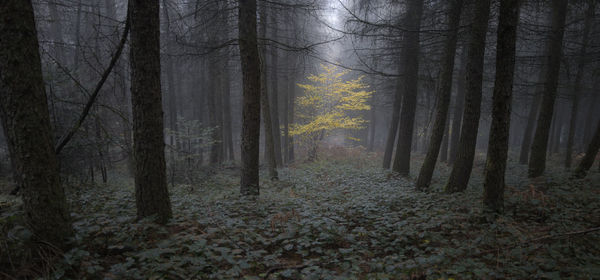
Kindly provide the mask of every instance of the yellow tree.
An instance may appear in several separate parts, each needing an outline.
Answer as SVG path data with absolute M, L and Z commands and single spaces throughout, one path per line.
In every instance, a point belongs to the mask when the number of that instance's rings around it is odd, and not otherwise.
M 363 76 L 353 80 L 344 80 L 343 77 L 351 71 L 341 70 L 334 66 L 321 65 L 322 73 L 315 75 L 311 74 L 306 78 L 312 83 L 308 84 L 298 84 L 304 91 L 304 95 L 296 99 L 295 106 L 296 117 L 297 123 L 291 125 L 289 134 L 293 136 L 298 136 L 300 143 L 308 147 L 308 160 L 316 160 L 318 146 L 324 138 L 334 131 L 342 129 L 362 129 L 366 122 L 357 112 L 371 109 L 367 102 L 373 92 L 366 90 L 370 87 L 362 81 Z

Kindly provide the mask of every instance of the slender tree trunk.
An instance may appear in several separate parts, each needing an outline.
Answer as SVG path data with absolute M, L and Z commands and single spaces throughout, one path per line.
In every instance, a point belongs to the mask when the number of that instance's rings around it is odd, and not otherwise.
M 257 44 L 256 15 L 256 0 L 239 0 L 238 4 L 239 10 L 239 19 L 238 23 L 239 35 L 239 43 L 243 81 L 242 133 L 241 158 L 242 163 L 241 182 L 240 191 L 242 195 L 259 195 L 259 149 L 261 94 L 261 66 Z
M 597 155 L 600 148 L 600 121 L 599 121 L 594 135 L 586 151 L 585 155 L 574 172 L 574 176 L 579 178 L 583 178 L 591 167 Z
M 556 116 L 556 131 L 555 129 L 554 134 L 553 138 L 554 138 L 553 144 L 551 147 L 550 153 L 556 154 L 559 153 L 561 145 L 561 140 L 562 130 L 564 125 L 563 116 L 562 110 L 557 110 Z
M 451 0 L 449 4 L 449 32 L 448 37 L 445 43 L 444 52 L 440 77 L 440 84 L 437 93 L 437 103 L 435 119 L 431 133 L 431 138 L 425 159 L 416 182 L 416 188 L 423 191 L 429 187 L 435 166 L 446 127 L 448 111 L 451 97 L 453 73 L 456 48 L 458 31 L 462 6 L 462 0 Z
M 224 140 L 225 148 L 227 152 L 227 159 L 230 161 L 234 161 L 235 159 L 234 155 L 233 142 L 232 119 L 231 114 L 231 98 L 230 93 L 231 89 L 230 85 L 229 60 L 227 57 L 223 71 L 223 78 L 222 82 L 224 87 L 223 90 L 223 101 L 222 99 L 223 107 L 223 122 Z
M 492 121 L 490 131 L 484 180 L 484 195 L 483 202 L 486 209 L 495 212 L 502 212 L 504 208 L 504 201 L 505 173 L 508 154 L 512 93 L 515 62 L 517 27 L 519 19 L 519 0 L 502 0 L 500 3 L 500 11 L 497 35 L 496 70 L 495 84 L 493 94 Z
M 520 157 L 519 162 L 522 164 L 528 164 L 529 151 L 530 151 L 533 132 L 535 130 L 536 120 L 541 102 L 542 98 L 542 92 L 536 89 L 529 111 L 527 122 L 525 129 L 524 134 L 521 145 L 520 152 Z M 540 81 L 543 79 L 541 78 L 538 80 Z
M 297 87 L 295 83 L 296 77 L 296 73 L 294 72 L 293 78 L 293 82 L 290 84 L 291 88 L 289 92 L 288 103 L 289 101 L 288 116 L 288 122 L 291 124 L 295 123 L 294 122 L 295 100 L 296 92 L 298 89 L 298 85 Z M 294 149 L 294 140 L 293 136 L 289 136 L 288 141 L 288 157 L 289 161 L 287 162 L 294 162 L 295 158 Z
M 55 153 L 54 138 L 51 126 L 39 52 L 39 46 L 31 1 L 5 0 L 0 2 L 0 87 L 0 115 L 14 170 L 15 179 L 21 190 L 26 223 L 33 233 L 36 239 L 50 243 L 66 250 L 68 238 L 73 235 L 67 203 L 64 191 L 60 183 L 58 161 Z
M 271 115 L 272 123 L 275 158 L 277 166 L 282 166 L 281 137 L 279 114 L 279 94 L 278 71 L 278 50 L 275 45 L 271 45 L 270 53 L 271 59 L 271 65 L 270 69 L 271 73 L 271 90 L 269 91 Z M 270 14 L 272 21 L 272 40 L 278 40 L 278 30 L 277 13 L 275 12 Z
M 590 30 L 595 11 L 595 5 L 596 1 L 590 0 L 588 3 L 588 8 L 585 19 L 582 42 L 578 60 L 578 65 L 573 92 L 573 98 L 571 106 L 571 113 L 569 117 L 569 127 L 566 150 L 565 161 L 565 167 L 570 169 L 571 165 L 575 134 L 577 122 L 577 116 L 579 108 L 579 102 L 581 97 L 582 87 L 582 80 L 585 68 L 586 58 L 585 60 Z
M 404 61 L 406 66 L 404 87 L 404 95 L 399 125 L 399 133 L 393 166 L 393 170 L 403 176 L 408 176 L 410 169 L 410 160 L 416 109 L 416 104 L 418 92 L 419 52 L 421 19 L 423 12 L 423 0 L 411 0 L 408 2 L 406 23 L 410 32 L 406 36 L 405 42 L 406 54 Z
M 463 46 L 461 57 L 461 62 L 460 71 L 458 74 L 456 95 L 453 114 L 452 122 L 452 126 L 450 134 L 450 146 L 448 162 L 450 165 L 454 164 L 457 154 L 463 115 L 465 97 L 466 87 L 466 82 L 465 75 L 466 77 L 467 67 L 468 51 L 466 46 Z
M 283 92 L 282 96 L 283 98 L 282 103 L 283 107 L 281 117 L 282 115 L 283 129 L 283 162 L 288 165 L 289 161 L 289 120 L 288 115 L 289 105 L 289 91 L 293 90 L 291 80 L 291 75 L 292 74 L 288 72 L 284 81 L 284 85 L 286 88 Z M 289 52 L 286 57 L 287 66 L 290 70 L 291 73 L 291 68 L 292 63 L 291 62 L 292 58 Z
M 467 85 L 465 100 L 465 106 L 463 116 L 463 121 L 457 153 L 456 161 L 451 172 L 449 180 L 445 188 L 446 192 L 456 192 L 465 190 L 469 181 L 472 169 L 478 132 L 481 104 L 484 59 L 486 36 L 490 11 L 490 0 L 482 0 L 473 2 L 474 12 L 474 18 L 471 24 L 471 36 L 469 44 L 466 79 Z
M 267 164 L 268 172 L 271 180 L 278 180 L 277 165 L 275 146 L 274 133 L 272 117 L 272 111 L 270 108 L 269 95 L 267 85 L 267 74 L 266 51 L 266 46 L 262 45 L 259 49 L 261 73 L 261 101 L 263 117 L 263 124 L 265 132 L 265 157 Z M 263 38 L 266 34 L 267 17 L 266 4 L 262 4 L 260 11 L 260 33 Z
M 131 79 L 132 83 L 131 87 L 133 119 L 134 154 L 136 165 L 135 180 L 137 215 L 140 218 L 156 215 L 158 223 L 165 223 L 172 217 L 171 206 L 167 186 L 165 165 L 162 102 L 160 76 L 160 41 L 159 0 L 129 0 L 129 6 L 131 17 L 131 40 L 130 49 Z
M 374 151 L 375 143 L 377 119 L 376 118 L 377 116 L 375 106 L 376 105 L 374 93 L 371 99 L 370 120 L 369 124 L 368 149 L 369 153 Z
M 440 156 L 440 161 L 443 162 L 447 163 L 448 159 L 448 155 L 449 137 L 450 137 L 449 132 L 449 119 L 447 116 L 446 121 L 445 127 L 444 129 L 444 133 L 441 145 Z
M 174 79 L 174 58 L 170 57 L 172 48 L 170 42 L 174 39 L 171 35 L 172 33 L 170 27 L 170 19 L 166 2 L 167 1 L 163 0 L 163 21 L 166 26 L 167 40 L 166 45 L 167 54 L 164 59 L 166 67 L 167 89 L 167 94 L 168 122 L 168 126 L 171 131 L 169 138 L 172 148 L 169 152 L 171 158 L 172 164 L 175 164 L 175 157 L 178 146 L 177 144 L 178 140 L 176 136 L 178 131 L 177 122 L 177 91 Z
M 596 112 L 597 104 L 597 100 L 600 95 L 600 94 L 596 93 L 593 93 L 587 109 L 587 117 L 585 121 L 584 132 L 582 147 L 583 147 L 582 150 L 589 145 L 592 136 L 593 128 L 592 128 L 594 117 Z
M 537 177 L 543 174 L 545 169 L 547 148 L 551 122 L 554 111 L 554 107 L 560 68 L 560 61 L 562 54 L 562 45 L 564 33 L 568 0 L 554 0 L 552 3 L 552 28 L 550 42 L 548 46 L 548 64 L 545 81 L 545 87 L 540 112 L 538 118 L 530 155 L 528 172 L 529 178 Z
M 219 134 L 220 129 L 217 116 L 218 116 L 217 100 L 221 98 L 218 93 L 217 87 L 218 87 L 216 83 L 220 77 L 219 73 L 210 73 L 208 81 L 207 103 L 208 111 L 208 119 L 209 125 L 212 130 L 211 136 L 212 142 L 210 148 L 209 161 L 211 165 L 219 164 L 219 153 L 221 141 Z M 211 65 L 216 65 L 217 63 L 216 59 L 211 59 L 209 63 Z
M 397 83 L 395 91 L 391 120 L 386 142 L 383 161 L 383 168 L 389 169 L 391 165 L 391 161 L 395 142 L 397 134 L 401 108 L 402 104 L 402 91 L 401 87 L 404 79 L 405 78 L 399 77 Z

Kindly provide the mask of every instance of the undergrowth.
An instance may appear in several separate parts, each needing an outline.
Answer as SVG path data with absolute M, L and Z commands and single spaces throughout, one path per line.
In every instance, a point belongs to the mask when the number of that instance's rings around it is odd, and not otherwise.
M 264 279 L 425 279 L 564 278 L 591 279 L 600 275 L 600 232 L 592 230 L 600 226 L 600 179 L 596 172 L 581 180 L 571 180 L 560 167 L 551 166 L 547 176 L 532 181 L 526 178 L 526 166 L 510 163 L 507 175 L 505 214 L 491 223 L 481 218 L 482 156 L 478 158 L 469 188 L 463 193 L 448 195 L 441 191 L 450 170 L 445 164 L 438 165 L 431 190 L 425 193 L 415 191 L 410 178 L 401 178 L 379 167 L 380 162 L 377 156 L 358 149 L 327 149 L 316 162 L 295 164 L 280 171 L 281 180 L 277 182 L 262 181 L 260 197 L 253 199 L 239 197 L 239 179 L 236 169 L 223 169 L 199 186 L 178 185 L 170 189 L 174 218 L 167 226 L 159 226 L 148 220 L 136 221 L 133 188 L 127 180 L 103 186 L 72 187 L 68 189 L 76 234 L 71 251 L 34 256 L 27 248 L 30 235 L 22 225 L 20 200 L 7 196 L 0 196 L 0 254 L 2 277 L 23 278 L 46 277 L 52 279 Z M 422 162 L 417 157 L 411 168 L 416 171 Z

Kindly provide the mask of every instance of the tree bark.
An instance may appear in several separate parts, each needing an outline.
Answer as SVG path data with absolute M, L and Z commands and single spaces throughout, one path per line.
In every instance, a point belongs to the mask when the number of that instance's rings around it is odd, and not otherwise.
M 517 26 L 519 19 L 519 0 L 502 0 L 500 3 L 500 9 L 498 29 L 497 33 L 496 62 L 496 74 L 493 95 L 492 115 L 484 181 L 484 192 L 483 203 L 488 211 L 501 213 L 504 209 L 504 200 L 505 174 L 508 152 L 513 82 L 515 63 Z
M 435 118 L 431 134 L 431 138 L 425 159 L 416 182 L 416 189 L 420 190 L 424 190 L 429 187 L 444 135 L 451 96 L 454 64 L 459 25 L 462 8 L 462 0 L 451 0 L 449 4 L 449 22 L 448 26 L 449 31 L 444 48 L 444 54 L 441 68 L 440 79 L 440 84 L 437 93 L 437 105 Z
M 31 1 L 4 0 L 0 2 L 0 74 L 0 115 L 12 162 L 16 181 L 22 191 L 23 208 L 25 213 L 26 223 L 32 231 L 36 239 L 48 242 L 60 248 L 67 248 L 67 238 L 73 235 L 65 194 L 60 182 L 58 163 L 54 148 L 54 136 L 52 132 L 39 51 L 39 46 Z
M 160 41 L 159 0 L 129 0 L 129 6 L 131 17 L 131 43 L 130 50 L 132 111 L 133 115 L 133 128 L 135 167 L 135 181 L 137 216 L 141 218 L 156 215 L 158 223 L 165 223 L 172 217 L 171 206 L 167 186 L 165 165 L 163 121 L 160 68 Z
M 400 116 L 398 140 L 395 153 L 394 163 L 392 167 L 393 170 L 403 176 L 409 176 L 412 143 L 418 90 L 420 38 L 420 31 L 421 19 L 423 12 L 423 0 L 410 0 L 408 3 L 406 21 L 409 31 L 406 35 L 405 43 L 406 55 L 403 61 L 406 66 L 404 87 L 404 97 L 402 100 L 402 110 Z
M 239 19 L 238 23 L 239 33 L 239 43 L 243 81 L 242 132 L 241 157 L 242 164 L 241 181 L 240 191 L 242 195 L 259 195 L 259 149 L 261 94 L 261 71 L 259 55 L 257 43 L 256 16 L 256 0 L 239 0 L 238 4 L 239 10 Z
M 473 2 L 474 12 L 474 18 L 471 24 L 471 36 L 469 44 L 466 79 L 466 83 L 465 106 L 463 116 L 463 120 L 458 147 L 456 161 L 451 172 L 449 180 L 444 189 L 448 192 L 457 192 L 466 189 L 472 169 L 475 151 L 481 107 L 482 89 L 484 59 L 486 36 L 490 11 L 490 0 L 482 0 Z
M 599 121 L 594 135 L 586 151 L 585 155 L 579 164 L 574 173 L 574 177 L 581 178 L 585 177 L 586 174 L 592 166 L 597 154 L 600 147 L 600 121 Z
M 583 78 L 586 60 L 585 61 L 590 30 L 595 10 L 595 1 L 590 0 L 588 3 L 588 7 L 585 19 L 582 40 L 581 48 L 579 52 L 578 65 L 573 92 L 573 98 L 571 106 L 571 113 L 569 117 L 569 127 L 565 158 L 565 167 L 570 169 L 571 165 L 575 134 L 577 122 L 577 117 L 582 89 L 582 78 Z
M 542 175 L 545 169 L 549 134 L 554 108 L 560 69 L 560 61 L 562 54 L 562 45 L 564 33 L 567 7 L 568 0 L 554 0 L 552 3 L 552 25 L 550 42 L 548 46 L 548 61 L 547 70 L 545 78 L 545 84 L 540 111 L 538 118 L 530 155 L 528 173 L 528 177 L 533 178 Z

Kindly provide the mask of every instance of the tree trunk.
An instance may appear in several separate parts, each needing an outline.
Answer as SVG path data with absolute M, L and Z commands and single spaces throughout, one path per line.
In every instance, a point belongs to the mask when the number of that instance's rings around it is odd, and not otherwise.
M 513 81 L 515 64 L 516 42 L 517 27 L 519 19 L 519 0 L 502 0 L 500 3 L 500 9 L 498 29 L 497 33 L 496 72 L 495 82 L 493 94 L 492 119 L 489 138 L 484 183 L 484 193 L 483 202 L 486 209 L 492 212 L 502 212 L 504 208 L 504 204 L 505 172 L 508 152 Z
M 403 77 L 399 77 L 397 81 L 395 92 L 391 118 L 390 125 L 387 137 L 383 161 L 383 168 L 388 169 L 390 168 L 394 145 L 396 138 L 398 130 L 398 126 L 400 114 L 402 103 L 402 91 L 401 87 L 404 79 Z M 403 68 L 402 66 L 399 68 Z
M 553 154 L 558 154 L 561 146 L 561 141 L 562 129 L 564 125 L 563 116 L 562 110 L 557 110 L 556 117 L 556 129 L 554 132 L 553 136 L 552 136 L 554 140 L 553 145 L 549 146 L 551 147 L 550 153 Z
M 586 151 L 585 155 L 574 172 L 574 176 L 579 178 L 583 178 L 591 167 L 592 166 L 597 154 L 600 147 L 600 121 L 599 121 L 594 135 Z
M 261 66 L 257 44 L 256 15 L 256 0 L 239 0 L 239 19 L 238 23 L 239 35 L 239 43 L 243 81 L 242 132 L 241 157 L 242 164 L 241 181 L 240 191 L 242 195 L 259 195 L 259 149 L 261 94 Z
M 272 111 L 270 108 L 269 95 L 267 85 L 267 74 L 266 51 L 266 46 L 262 45 L 259 49 L 260 53 L 261 87 L 261 101 L 263 117 L 263 124 L 265 132 L 265 158 L 267 162 L 268 173 L 271 180 L 278 180 L 274 133 L 272 117 Z M 262 4 L 260 11 L 260 33 L 264 38 L 266 34 L 267 17 L 266 4 Z
M 229 64 L 229 60 L 230 59 L 226 58 L 224 69 L 222 82 L 224 87 L 223 88 L 223 101 L 222 99 L 223 107 L 223 126 L 225 150 L 227 151 L 227 158 L 230 162 L 235 160 L 234 154 L 233 141 L 232 121 L 231 112 L 231 97 L 230 93 L 231 89 L 230 85 Z
M 283 92 L 282 96 L 283 98 L 282 103 L 283 107 L 281 117 L 282 115 L 283 131 L 283 162 L 288 165 L 289 161 L 289 118 L 288 111 L 290 106 L 289 101 L 289 92 L 293 89 L 291 81 L 291 72 L 292 66 L 291 59 L 292 61 L 291 53 L 287 53 L 286 58 L 287 66 L 290 72 L 288 72 L 284 80 L 284 84 L 286 88 Z
M 278 73 L 278 50 L 275 45 L 271 44 L 270 52 L 271 60 L 270 70 L 271 72 L 271 90 L 269 91 L 271 115 L 273 134 L 273 142 L 276 162 L 277 166 L 282 166 L 281 137 L 279 114 L 279 96 Z M 274 12 L 270 14 L 272 21 L 272 29 L 271 40 L 278 40 L 278 30 L 277 13 Z
M 462 0 L 451 0 L 449 4 L 449 22 L 448 26 L 449 32 L 444 48 L 444 54 L 441 68 L 439 89 L 437 91 L 437 105 L 435 118 L 431 134 L 431 138 L 425 159 L 416 182 L 416 188 L 419 190 L 424 190 L 428 188 L 431 180 L 446 128 L 448 111 L 451 97 L 453 73 L 459 24 L 462 7 Z
M 482 0 L 473 2 L 474 10 L 474 18 L 471 24 L 471 36 L 469 44 L 466 79 L 467 86 L 465 98 L 465 106 L 463 116 L 463 120 L 455 163 L 451 172 L 449 180 L 444 189 L 448 192 L 457 192 L 466 189 L 472 169 L 478 132 L 482 92 L 483 71 L 486 36 L 490 11 L 490 0 Z
M 218 118 L 217 116 L 219 115 L 217 102 L 221 97 L 217 89 L 218 85 L 216 84 L 220 77 L 219 73 L 213 73 L 209 73 L 207 98 L 208 116 L 209 127 L 212 129 L 211 138 L 212 142 L 210 148 L 209 161 L 211 165 L 215 165 L 219 163 L 219 154 L 221 147 L 221 142 L 219 130 L 222 129 L 219 125 Z M 217 65 L 218 63 L 216 59 L 210 59 L 209 65 Z
M 571 106 L 571 113 L 569 117 L 569 127 L 566 150 L 565 161 L 565 167 L 570 169 L 571 165 L 575 134 L 577 122 L 577 116 L 579 108 L 579 102 L 581 97 L 582 87 L 582 80 L 584 72 L 586 60 L 585 59 L 590 30 L 595 10 L 595 1 L 590 0 L 588 3 L 588 7 L 585 20 L 581 47 L 578 59 L 578 65 L 573 92 L 573 98 Z
M 541 103 L 542 97 L 542 92 L 536 89 L 533 97 L 531 106 L 530 107 L 526 126 L 520 150 L 520 157 L 519 162 L 522 164 L 528 164 L 529 150 L 530 152 L 532 138 L 536 123 L 536 119 L 539 112 L 539 108 Z M 541 81 L 541 78 L 538 80 Z
M 455 161 L 457 154 L 463 115 L 465 97 L 466 87 L 466 82 L 465 75 L 466 77 L 467 67 L 468 51 L 466 46 L 463 46 L 461 57 L 461 66 L 456 83 L 457 85 L 456 95 L 453 113 L 452 124 L 449 141 L 450 141 L 448 164 L 452 165 Z
M 447 163 L 448 159 L 448 155 L 449 137 L 450 137 L 449 132 L 449 119 L 447 116 L 445 126 L 444 133 L 441 145 L 440 156 L 440 161 L 443 162 Z
M 408 3 L 406 21 L 407 28 L 411 31 L 406 34 L 405 45 L 406 52 L 403 61 L 406 66 L 404 87 L 404 97 L 402 100 L 402 108 L 399 125 L 399 132 L 394 161 L 393 170 L 403 176 L 408 176 L 410 169 L 410 161 L 415 117 L 417 96 L 418 92 L 420 33 L 421 18 L 423 13 L 423 0 L 410 0 Z
M 138 219 L 156 215 L 158 223 L 166 223 L 172 215 L 167 185 L 165 165 L 162 102 L 160 76 L 160 41 L 159 0 L 129 0 L 129 6 L 131 17 L 131 37 L 130 49 L 132 110 L 133 116 L 134 155 L 136 164 L 135 177 L 136 201 Z
M 295 100 L 296 92 L 299 88 L 300 87 L 296 86 L 295 81 L 297 77 L 295 71 L 293 77 L 293 82 L 290 84 L 291 88 L 289 92 L 288 103 L 289 101 L 288 116 L 288 122 L 291 124 L 295 123 L 294 122 Z M 289 161 L 287 162 L 294 162 L 295 158 L 294 149 L 294 138 L 293 136 L 289 136 L 288 143 L 289 147 L 288 148 L 288 157 Z
M 367 150 L 370 152 L 374 151 L 375 144 L 376 130 L 377 118 L 376 120 L 377 114 L 377 112 L 375 108 L 376 103 L 375 98 L 375 93 L 371 98 L 371 108 L 369 112 L 370 112 L 369 130 L 368 142 L 368 146 Z
M 554 0 L 552 3 L 552 28 L 550 42 L 548 46 L 548 61 L 544 91 L 542 102 L 532 145 L 529 163 L 528 174 L 530 178 L 537 177 L 543 174 L 545 169 L 547 148 L 551 122 L 554 111 L 554 107 L 560 68 L 560 61 L 562 54 L 562 45 L 564 33 L 567 7 L 568 0 Z
M 41 61 L 32 5 L 30 1 L 5 0 L 0 2 L 0 67 L 2 73 L 0 77 L 0 115 L 12 162 L 16 181 L 22 191 L 23 209 L 25 213 L 26 224 L 30 227 L 36 239 L 48 242 L 60 248 L 66 248 L 66 241 L 73 234 L 65 194 L 60 182 L 58 163 L 55 150 L 42 72 Z
M 169 56 L 172 49 L 170 42 L 175 39 L 171 37 L 172 32 L 170 28 L 170 19 L 166 2 L 167 1 L 163 0 L 163 20 L 166 26 L 166 38 L 167 40 L 166 45 L 167 55 L 163 58 L 165 62 L 166 68 L 165 72 L 167 80 L 167 94 L 168 122 L 168 126 L 171 131 L 169 137 L 169 141 L 172 148 L 169 152 L 173 166 L 175 163 L 175 157 L 178 146 L 177 144 L 178 140 L 176 136 L 178 131 L 177 122 L 177 94 L 176 85 L 174 79 L 174 58 Z
M 596 93 L 592 93 L 592 96 L 587 109 L 587 117 L 585 122 L 584 131 L 582 150 L 589 145 L 589 144 L 591 140 L 593 128 L 592 126 L 593 124 L 593 120 L 595 119 L 596 107 L 597 100 L 600 95 L 600 94 Z

